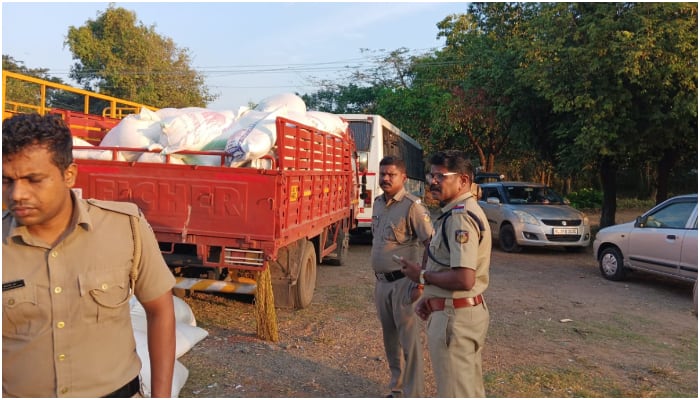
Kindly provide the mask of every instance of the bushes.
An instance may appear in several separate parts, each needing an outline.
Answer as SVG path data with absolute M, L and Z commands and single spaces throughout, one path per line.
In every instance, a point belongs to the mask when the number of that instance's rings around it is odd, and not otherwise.
M 600 209 L 602 206 L 603 192 L 589 188 L 585 188 L 578 191 L 570 193 L 567 197 L 570 202 L 572 207 L 579 209 Z M 630 198 L 617 198 L 617 209 L 632 209 L 647 210 L 651 208 L 656 204 L 652 199 L 645 200 Z
M 585 188 L 578 191 L 572 192 L 566 196 L 569 200 L 572 207 L 579 209 L 600 209 L 602 206 L 603 193 L 599 191 L 589 188 Z

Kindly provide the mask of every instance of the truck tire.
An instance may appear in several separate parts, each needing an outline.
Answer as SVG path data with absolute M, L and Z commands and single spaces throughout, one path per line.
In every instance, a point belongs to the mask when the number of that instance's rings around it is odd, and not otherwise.
M 337 243 L 338 247 L 336 249 L 334 256 L 330 256 L 325 258 L 325 263 L 329 265 L 340 266 L 344 265 L 348 253 L 350 236 L 349 233 L 341 230 L 338 234 Z
M 301 309 L 305 308 L 311 303 L 315 289 L 317 268 L 316 254 L 314 246 L 310 241 L 306 241 L 305 247 L 302 254 L 300 270 L 296 285 L 295 286 L 295 305 L 297 309 Z

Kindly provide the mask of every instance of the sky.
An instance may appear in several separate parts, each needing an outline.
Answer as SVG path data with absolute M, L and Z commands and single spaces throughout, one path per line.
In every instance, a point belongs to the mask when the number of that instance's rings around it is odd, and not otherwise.
M 235 109 L 281 93 L 313 93 L 319 89 L 311 84 L 321 78 L 336 81 L 346 76 L 347 66 L 372 66 L 371 58 L 404 47 L 410 49 L 412 54 L 420 54 L 443 47 L 444 39 L 437 39 L 437 23 L 447 16 L 466 12 L 467 2 L 215 2 L 205 3 L 183 2 L 114 2 L 115 6 L 133 11 L 140 22 L 147 26 L 152 26 L 159 35 L 172 39 L 177 47 L 188 49 L 191 60 L 190 66 L 205 76 L 205 84 L 213 94 L 218 94 L 220 98 L 206 106 L 213 110 Z M 73 63 L 71 51 L 63 44 L 70 26 L 81 27 L 108 8 L 109 2 L 16 2 L 2 0 L 2 54 L 9 55 L 29 68 L 48 68 L 49 75 L 61 78 L 69 85 L 78 86 L 67 76 Z M 369 53 L 360 50 L 369 49 Z

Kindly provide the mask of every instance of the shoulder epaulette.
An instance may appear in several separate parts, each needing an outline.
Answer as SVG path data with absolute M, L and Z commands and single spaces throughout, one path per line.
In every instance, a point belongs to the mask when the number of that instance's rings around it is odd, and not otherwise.
M 93 199 L 86 199 L 87 203 L 96 207 L 106 210 L 128 215 L 133 216 L 140 216 L 140 212 L 138 207 L 136 204 L 128 202 L 112 201 L 101 200 Z
M 414 194 L 406 192 L 405 197 L 415 203 L 421 203 L 421 201 L 420 197 L 414 195 Z

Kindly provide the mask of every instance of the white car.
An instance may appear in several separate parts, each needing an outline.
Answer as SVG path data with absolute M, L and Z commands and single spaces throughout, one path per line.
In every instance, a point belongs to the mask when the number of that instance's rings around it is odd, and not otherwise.
M 567 200 L 550 188 L 542 184 L 522 182 L 493 182 L 479 185 L 481 189 L 480 205 L 487 217 L 494 241 L 498 242 L 501 249 L 507 252 L 519 252 L 523 246 L 562 248 L 569 250 L 581 250 L 589 246 L 591 238 L 589 219 L 584 213 L 570 206 Z
M 624 279 L 628 270 L 639 270 L 692 282 L 697 282 L 698 262 L 698 194 L 691 194 L 673 197 L 659 204 L 631 222 L 611 226 L 601 229 L 596 235 L 593 246 L 593 254 L 598 261 L 602 275 L 607 279 L 617 281 Z

